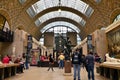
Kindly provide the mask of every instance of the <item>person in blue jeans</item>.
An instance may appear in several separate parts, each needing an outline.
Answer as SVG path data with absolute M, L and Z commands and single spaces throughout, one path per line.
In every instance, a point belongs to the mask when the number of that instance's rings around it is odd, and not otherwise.
M 26 69 L 29 69 L 29 64 L 28 66 L 29 62 L 29 57 L 27 53 L 26 56 L 25 65 Z
M 63 54 L 62 52 L 58 58 L 59 60 L 59 69 L 63 69 L 64 65 L 64 58 L 65 58 Z
M 79 49 L 75 49 L 77 50 L 73 53 L 72 57 L 72 61 L 74 72 L 74 77 L 73 75 L 74 79 L 75 80 L 76 80 L 77 75 L 78 75 L 78 80 L 80 80 L 80 72 L 81 66 L 80 68 L 81 64 L 81 60 L 82 62 L 81 57 L 81 52 L 80 54 Z M 76 74 L 76 73 L 77 73 L 78 74 Z
M 87 56 L 86 57 L 86 61 L 88 74 L 88 80 L 90 80 L 92 77 L 92 80 L 96 80 L 94 78 L 94 60 L 95 60 L 92 52 L 89 52 Z

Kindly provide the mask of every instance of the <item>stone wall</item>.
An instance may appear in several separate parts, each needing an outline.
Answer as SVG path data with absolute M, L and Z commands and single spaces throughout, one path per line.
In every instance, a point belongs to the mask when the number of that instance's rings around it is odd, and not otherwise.
M 82 46 L 83 54 L 86 55 L 88 54 L 87 49 L 87 43 L 84 43 Z
M 77 44 L 77 33 L 75 32 L 68 32 L 67 35 L 68 36 L 70 41 L 71 41 L 71 45 L 76 46 Z
M 12 42 L 6 42 L 2 43 L 2 45 L 0 49 L 1 49 L 1 53 L 3 56 L 7 54 L 11 55 L 15 54 L 13 55 L 19 56 L 17 55 L 22 55 L 22 53 L 26 52 L 26 47 L 24 45 L 24 40 L 23 36 L 24 38 L 23 34 L 27 34 L 22 30 L 16 30 L 14 33 L 14 41 Z M 1 45 L 1 44 L 0 43 L 0 45 Z
M 107 40 L 105 30 L 96 30 L 95 33 L 94 31 L 92 35 L 93 37 L 92 41 L 93 40 L 94 51 L 101 57 L 104 58 L 106 53 L 107 53 L 108 49 L 107 51 L 108 48 L 107 47 L 108 43 L 107 45 Z
M 22 26 L 23 29 L 34 36 L 35 37 L 37 38 L 38 36 L 41 37 L 38 35 L 42 35 L 40 34 L 35 34 L 40 32 L 38 28 L 36 27 L 35 26 L 34 21 L 32 19 L 26 12 L 27 9 L 38 0 L 27 0 L 24 4 L 20 4 L 19 1 L 20 0 L 0 0 L 0 14 L 1 14 L 6 17 L 7 20 L 12 30 L 15 30 L 17 27 Z M 120 4 L 119 0 L 109 0 L 111 1 L 105 0 L 101 0 L 101 2 L 99 3 L 97 3 L 93 0 L 83 0 L 83 1 L 91 6 L 94 10 L 93 14 L 88 18 L 86 24 L 83 29 L 84 29 L 82 32 L 82 29 L 80 34 L 83 34 L 80 36 L 84 39 L 88 34 L 90 34 L 98 28 L 105 27 L 106 27 L 111 24 L 110 19 L 112 19 L 117 16 L 116 15 L 120 13 L 119 10 L 113 15 L 111 14 L 113 14 L 115 10 L 120 8 L 119 4 Z
M 54 46 L 54 33 L 52 32 L 46 32 L 44 35 L 44 46 L 45 46 L 49 48 L 53 48 Z

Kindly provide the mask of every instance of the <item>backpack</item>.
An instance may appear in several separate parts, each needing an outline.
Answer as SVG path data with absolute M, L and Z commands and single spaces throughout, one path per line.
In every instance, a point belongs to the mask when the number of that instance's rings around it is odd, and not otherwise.
M 49 62 L 54 64 L 54 59 L 51 57 Z
M 74 64 L 78 64 L 79 63 L 79 59 L 78 56 L 79 58 L 78 54 L 74 54 L 73 58 L 74 56 L 73 62 Z

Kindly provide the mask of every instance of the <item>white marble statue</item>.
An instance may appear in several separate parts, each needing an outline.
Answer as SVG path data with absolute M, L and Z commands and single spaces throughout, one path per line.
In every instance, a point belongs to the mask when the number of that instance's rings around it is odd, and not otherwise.
M 117 59 L 109 56 L 108 52 L 105 56 L 106 56 L 106 62 L 116 62 L 114 63 L 119 62 L 120 64 L 120 59 Z

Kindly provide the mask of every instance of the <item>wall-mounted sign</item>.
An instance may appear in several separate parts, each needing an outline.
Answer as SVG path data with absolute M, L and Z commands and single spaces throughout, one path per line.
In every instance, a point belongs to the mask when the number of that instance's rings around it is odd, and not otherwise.
M 32 49 L 32 37 L 33 36 L 29 35 L 28 36 L 27 48 L 28 50 Z
M 92 43 L 92 35 L 88 35 L 87 38 L 87 42 L 88 50 L 91 50 L 93 48 Z

